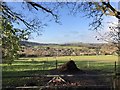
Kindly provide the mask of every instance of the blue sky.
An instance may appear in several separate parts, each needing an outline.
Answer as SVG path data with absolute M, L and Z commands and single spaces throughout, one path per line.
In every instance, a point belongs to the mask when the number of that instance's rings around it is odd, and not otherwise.
M 94 31 L 88 30 L 89 28 L 89 24 L 91 21 L 92 20 L 85 17 L 82 17 L 84 13 L 79 13 L 81 14 L 76 16 L 68 15 L 68 9 L 64 8 L 62 8 L 59 13 L 60 15 L 60 21 L 62 24 L 55 23 L 53 19 L 51 22 L 48 22 L 51 17 L 45 18 L 44 19 L 45 14 L 43 12 L 42 14 L 37 12 L 36 13 L 38 14 L 31 14 L 27 11 L 21 12 L 23 13 L 29 17 L 35 17 L 40 19 L 44 22 L 48 24 L 48 26 L 43 28 L 41 34 L 43 34 L 38 36 L 34 33 L 31 34 L 31 38 L 29 40 L 34 42 L 45 43 L 68 43 L 77 42 L 94 43 L 100 43 L 104 41 L 100 41 L 96 40 L 95 36 L 98 34 Z M 104 22 L 112 21 L 116 21 L 114 17 L 106 17 L 104 21 Z M 22 9 L 20 9 L 20 3 L 12 3 L 9 5 L 15 5 L 13 6 L 17 8 L 15 9 L 18 9 L 22 11 Z M 106 22 L 104 25 L 105 26 L 104 29 L 100 32 L 103 33 L 109 28 L 105 27 L 107 26 Z M 23 23 L 22 25 L 15 25 L 15 27 L 23 28 L 24 27 Z M 113 3 L 113 5 L 117 6 L 117 5 Z

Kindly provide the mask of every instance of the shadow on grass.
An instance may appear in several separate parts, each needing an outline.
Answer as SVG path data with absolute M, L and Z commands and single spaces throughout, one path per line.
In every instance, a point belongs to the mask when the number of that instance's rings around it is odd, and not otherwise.
M 17 77 L 15 78 L 20 77 L 25 77 L 29 76 L 42 75 L 46 75 L 50 74 L 50 71 L 48 70 L 27 70 L 25 71 L 3 71 L 2 74 L 2 78 L 10 78 L 15 77 L 13 78 Z
M 55 68 L 54 70 L 53 70 L 42 70 L 26 71 L 11 71 L 3 72 L 3 87 L 11 87 L 26 86 L 42 86 L 47 85 L 47 83 L 54 77 L 44 77 L 39 75 L 51 75 L 56 74 L 54 75 L 58 74 Z M 87 85 L 109 85 L 109 86 L 111 85 L 111 81 L 109 80 L 112 78 L 106 77 L 101 77 L 103 76 L 96 77 L 92 76 L 92 78 L 90 75 L 90 77 L 83 74 L 83 76 L 77 76 L 78 74 L 78 72 L 76 76 L 76 73 L 74 76 L 70 77 L 69 77 L 65 75 L 63 78 L 65 81 L 72 83 L 77 82 L 81 83 L 82 86 Z M 88 72 L 86 71 L 89 75 L 94 72 L 94 75 L 97 75 L 99 71 L 90 71 Z
M 27 58 L 20 58 L 16 61 L 23 60 L 23 61 L 26 60 L 30 60 Z
M 27 75 L 44 74 L 50 74 L 52 71 L 52 74 L 58 74 L 57 71 L 53 70 L 49 70 L 52 68 L 55 68 L 55 63 L 57 62 L 53 61 L 15 61 L 13 64 L 15 65 L 7 66 L 3 66 L 3 77 L 10 76 L 18 76 Z M 89 65 L 88 67 L 88 62 L 86 61 L 75 61 L 76 64 L 79 69 L 83 70 L 88 73 L 90 74 L 103 73 L 113 73 L 114 71 L 114 66 L 111 64 L 108 65 L 108 63 L 97 63 L 93 61 L 91 61 L 90 60 Z M 66 62 L 64 61 L 59 61 L 58 63 L 58 67 L 64 63 Z
M 16 61 L 13 63 L 17 65 L 14 65 L 3 67 L 4 70 L 2 72 L 3 83 L 3 87 L 8 87 L 25 86 L 39 86 L 46 85 L 48 81 L 52 79 L 52 78 L 48 77 L 50 78 L 41 77 L 40 75 L 49 75 L 64 74 L 70 74 L 68 73 L 60 73 L 55 69 L 49 69 L 49 67 L 55 68 L 55 61 L 34 61 L 36 60 L 30 61 L 26 61 L 22 60 L 24 61 Z M 78 68 L 84 71 L 85 73 L 78 72 L 77 75 L 85 74 L 94 75 L 107 74 L 109 70 L 113 70 L 114 68 L 115 67 L 111 67 L 111 64 L 109 65 L 105 63 L 100 63 L 102 64 L 92 61 L 89 62 L 90 64 L 88 68 L 87 64 L 88 66 L 88 62 L 86 61 L 75 61 L 76 64 Z M 104 84 L 108 84 L 110 82 L 110 78 L 102 77 L 89 77 L 83 76 L 85 77 L 81 77 L 75 76 L 77 77 L 65 77 L 64 79 L 71 82 L 77 81 L 81 83 L 81 85 L 89 85 Z M 58 65 L 60 65 L 66 62 L 67 61 L 58 61 Z M 21 69 L 25 71 L 20 71 Z M 34 69 L 38 69 L 38 70 L 34 70 Z M 45 70 L 42 70 L 43 68 Z M 45 69 L 46 67 L 46 71 Z M 40 68 L 41 70 L 39 70 Z M 38 65 L 39 64 L 41 65 Z M 30 70 L 27 70 L 28 69 Z M 107 72 L 104 72 L 105 71 Z M 33 77 L 30 77 L 31 76 Z

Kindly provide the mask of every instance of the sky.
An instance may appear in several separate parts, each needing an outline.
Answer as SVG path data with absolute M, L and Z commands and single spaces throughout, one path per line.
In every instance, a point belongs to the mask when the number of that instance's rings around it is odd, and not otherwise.
M 101 43 L 105 41 L 99 41 L 95 38 L 96 36 L 97 35 L 98 35 L 96 31 L 89 30 L 89 23 L 93 20 L 85 17 L 83 17 L 84 12 L 79 15 L 76 16 L 68 15 L 68 9 L 64 8 L 63 8 L 59 11 L 60 19 L 59 19 L 61 23 L 61 24 L 53 22 L 55 21 L 53 20 L 49 22 L 49 21 L 51 17 L 52 16 L 48 17 L 43 17 L 46 16 L 46 13 L 41 13 L 35 12 L 38 14 L 30 14 L 29 11 L 23 10 L 22 11 L 20 4 L 22 3 L 11 3 L 8 5 L 13 6 L 13 4 L 15 8 L 12 8 L 16 10 L 19 9 L 21 13 L 26 14 L 24 15 L 28 15 L 26 16 L 30 18 L 33 17 L 35 17 L 42 20 L 43 23 L 47 23 L 49 25 L 45 27 L 40 31 L 41 35 L 37 36 L 36 33 L 33 32 L 30 37 L 29 41 L 43 43 L 76 43 L 80 42 L 89 43 Z M 105 22 L 113 21 L 111 22 L 115 22 L 118 20 L 114 17 L 110 17 L 106 16 L 108 17 L 104 17 L 104 27 L 102 31 L 100 31 L 102 34 L 107 31 L 108 31 L 108 27 L 109 25 Z M 18 25 L 14 24 L 15 27 L 22 28 L 25 26 L 21 23 L 21 25 Z M 116 8 L 117 4 L 113 3 L 112 3 Z

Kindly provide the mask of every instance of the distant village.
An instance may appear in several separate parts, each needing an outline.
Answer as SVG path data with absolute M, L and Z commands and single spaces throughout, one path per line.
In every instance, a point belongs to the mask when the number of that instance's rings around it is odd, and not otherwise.
M 82 45 L 80 44 L 75 45 L 71 44 L 73 45 L 69 44 L 71 45 L 66 44 L 62 45 L 39 45 L 34 43 L 30 44 L 32 43 L 27 44 L 29 43 L 22 45 L 22 47 L 20 51 L 18 52 L 20 57 L 42 57 L 47 56 L 45 57 L 50 56 L 48 57 L 57 56 L 75 56 L 90 55 L 117 55 L 117 47 L 114 46 L 110 44 L 97 44 L 99 45 L 93 44 Z M 74 45 L 74 49 L 73 47 Z

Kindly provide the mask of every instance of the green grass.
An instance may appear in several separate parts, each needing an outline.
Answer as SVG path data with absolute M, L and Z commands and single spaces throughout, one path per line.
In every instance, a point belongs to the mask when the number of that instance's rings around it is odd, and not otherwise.
M 54 57 L 48 57 L 32 58 L 22 58 L 18 60 L 15 60 L 12 65 L 2 64 L 3 75 L 10 75 L 5 73 L 8 72 L 14 72 L 29 71 L 43 70 L 47 70 L 54 69 L 56 66 L 56 59 L 58 63 L 58 67 L 62 64 L 70 60 L 70 59 L 75 61 L 75 62 L 78 67 L 78 68 L 83 69 L 91 69 L 89 70 L 95 69 L 106 70 L 110 71 L 108 70 L 112 71 L 114 68 L 114 62 L 117 61 L 118 57 L 117 59 L 117 56 L 112 56 L 108 55 L 110 56 L 70 56 Z
M 60 49 L 72 49 L 70 48 L 75 49 L 82 49 L 84 47 L 74 46 L 66 46 L 54 45 L 48 45 L 50 46 L 47 45 L 45 46 L 36 46 L 33 48 L 46 48 L 47 47 Z
M 53 57 L 45 57 L 31 58 L 21 58 L 21 60 L 25 60 L 24 59 L 27 61 L 33 61 L 31 60 L 40 61 L 52 61 L 58 59 L 56 60 L 63 61 L 67 61 L 71 59 L 77 61 L 84 61 L 82 60 L 86 61 L 84 60 L 91 61 L 106 61 L 104 62 L 109 61 L 115 62 L 113 61 L 118 61 L 118 57 L 117 56 L 109 55 L 95 55 L 97 56 L 93 55 L 95 56 L 67 56 Z
M 13 86 L 17 85 L 15 86 L 23 85 L 27 82 L 26 81 L 32 80 L 32 81 L 35 79 L 21 78 L 17 76 L 25 76 L 36 75 L 49 74 L 48 70 L 53 69 L 56 67 L 56 59 L 58 62 L 58 67 L 71 59 L 74 60 L 78 68 L 82 69 L 83 70 L 98 70 L 102 72 L 109 73 L 113 73 L 114 71 L 114 62 L 118 60 L 118 57 L 117 56 L 113 56 L 107 55 L 109 56 L 100 55 L 102 56 L 70 56 L 54 57 L 47 57 L 31 58 L 20 58 L 19 60 L 15 60 L 12 65 L 2 64 L 0 66 L 2 66 L 3 82 L 3 86 Z M 19 80 L 22 83 L 15 83 Z M 15 78 L 16 77 L 18 78 Z

